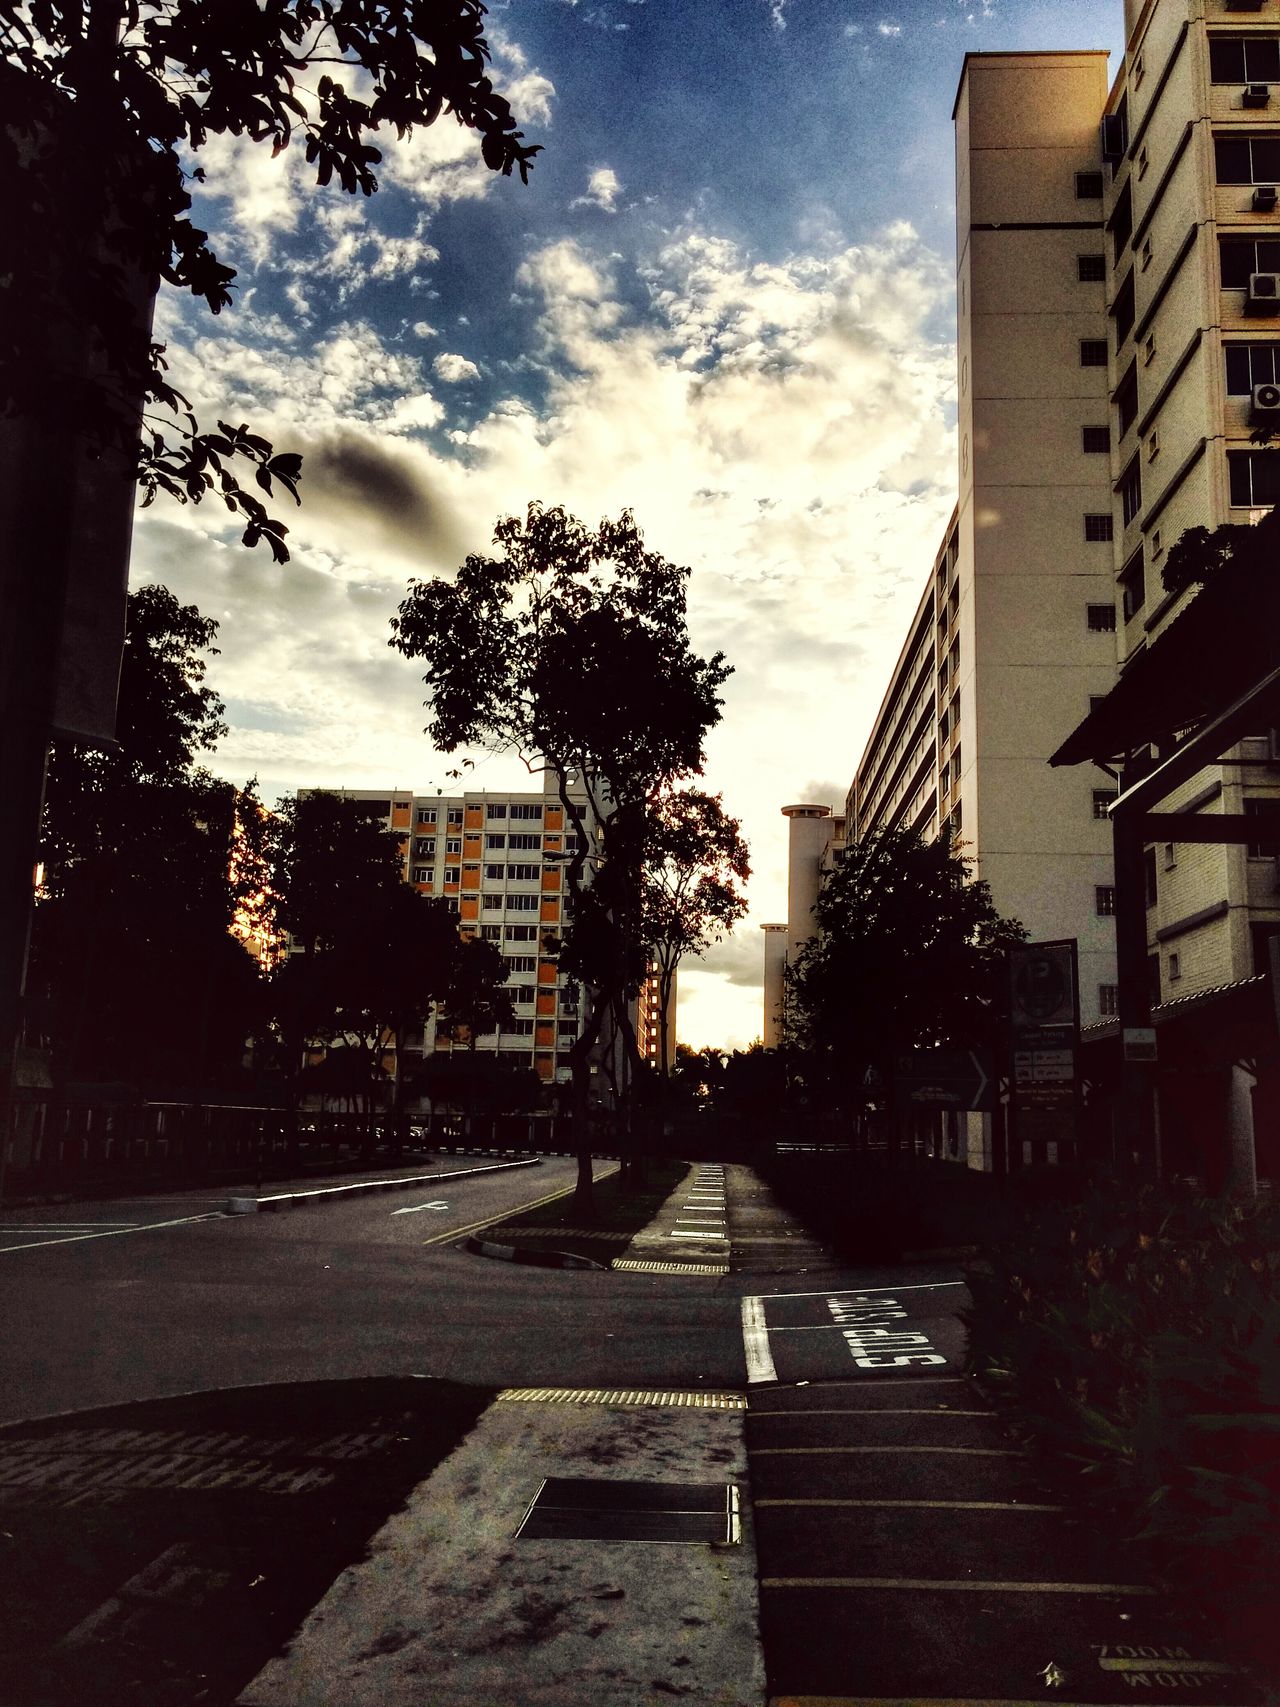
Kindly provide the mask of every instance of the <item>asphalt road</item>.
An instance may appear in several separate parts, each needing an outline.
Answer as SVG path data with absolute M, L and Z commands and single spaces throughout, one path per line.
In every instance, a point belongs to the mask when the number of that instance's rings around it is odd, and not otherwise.
M 471 1255 L 449 1242 L 477 1221 L 503 1215 L 573 1182 L 575 1162 L 557 1157 L 540 1165 L 271 1214 L 223 1218 L 207 1196 L 139 1199 L 5 1213 L 0 1219 L 0 1309 L 7 1326 L 0 1352 L 0 1421 L 22 1420 L 93 1406 L 243 1384 L 370 1375 L 424 1374 L 483 1384 L 590 1386 L 647 1384 L 742 1387 L 745 1376 L 739 1295 L 760 1289 L 761 1277 L 691 1278 L 534 1269 Z M 439 1171 L 468 1164 L 449 1158 Z

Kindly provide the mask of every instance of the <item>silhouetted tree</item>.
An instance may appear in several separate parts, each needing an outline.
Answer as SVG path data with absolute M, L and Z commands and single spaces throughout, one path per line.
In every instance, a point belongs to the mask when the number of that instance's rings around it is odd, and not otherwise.
M 221 262 L 189 218 L 191 181 L 204 182 L 203 168 L 191 163 L 211 136 L 247 136 L 279 153 L 300 133 L 317 182 L 368 195 L 377 190 L 375 134 L 388 127 L 402 139 L 446 113 L 479 132 L 484 163 L 506 175 L 516 166 L 525 182 L 537 147 L 524 145 L 509 106 L 489 80 L 480 0 L 390 5 L 384 0 L 269 0 L 263 5 L 180 0 L 45 0 L 0 9 L 0 181 L 7 185 L 7 245 L 6 310 L 0 331 L 0 411 L 43 423 L 73 419 L 79 430 L 135 458 L 147 502 L 160 490 L 184 502 L 213 492 L 244 520 L 246 545 L 265 537 L 278 560 L 287 559 L 283 528 L 234 470 L 247 463 L 260 490 L 294 492 L 301 461 L 244 428 L 220 422 L 216 432 L 203 431 L 166 375 L 162 346 L 153 344 L 138 300 L 160 280 L 201 298 L 215 314 L 230 304 L 235 269 Z M 136 439 L 139 406 L 147 417 L 140 447 Z
M 991 1013 L 999 990 L 1007 947 L 1026 938 L 1022 925 L 997 914 L 986 882 L 972 878 L 972 863 L 944 838 L 929 841 L 908 828 L 882 828 L 849 845 L 822 889 L 814 911 L 815 933 L 799 952 L 788 973 L 789 1041 L 804 1048 L 838 1097 L 871 1065 L 889 1082 L 897 1052 L 946 1044 L 972 1045 L 988 1041 Z
M 508 517 L 495 528 L 496 557 L 469 556 L 454 578 L 412 583 L 393 623 L 393 647 L 426 663 L 430 738 L 445 753 L 471 744 L 518 753 L 531 769 L 551 771 L 574 836 L 564 869 L 569 918 L 559 963 L 586 987 L 583 1027 L 570 1055 L 579 1159 L 578 1203 L 585 1214 L 591 1203 L 591 1161 L 587 1125 L 590 1057 L 610 1013 L 626 1035 L 626 995 L 637 988 L 645 967 L 641 891 L 647 819 L 653 802 L 676 782 L 701 772 L 705 734 L 720 720 L 719 689 L 730 672 L 720 654 L 704 660 L 690 648 L 686 622 L 687 570 L 648 550 L 630 512 L 591 530 L 563 510 L 534 504 L 524 517 Z M 592 818 L 603 830 L 598 843 L 589 835 Z
M 196 759 L 223 734 L 222 704 L 204 679 L 218 625 L 156 585 L 131 594 L 121 682 L 118 747 L 98 750 L 59 739 L 52 751 L 42 831 L 42 884 L 33 937 L 33 1027 L 48 1037 L 60 1077 L 200 1084 L 239 1069 L 245 1037 L 256 1016 L 259 979 L 256 964 L 230 932 L 256 871 L 234 860 L 242 818 L 257 824 L 262 814 L 251 787 L 242 794 L 200 768 Z
M 507 985 L 508 967 L 497 945 L 477 937 L 459 943 L 459 950 L 452 960 L 448 978 L 440 992 L 441 1011 L 437 1021 L 438 1029 L 455 1042 L 465 1036 L 469 1049 L 475 1051 L 476 1039 L 514 1021 L 515 1011 L 510 991 Z
M 746 911 L 747 903 L 737 885 L 750 877 L 748 850 L 738 821 L 725 814 L 721 798 L 691 788 L 664 792 L 651 811 L 646 834 L 642 899 L 644 940 L 658 970 L 660 1005 L 660 1068 L 662 1080 L 668 1080 L 669 1003 L 678 966 L 687 956 L 699 956 L 731 930 Z

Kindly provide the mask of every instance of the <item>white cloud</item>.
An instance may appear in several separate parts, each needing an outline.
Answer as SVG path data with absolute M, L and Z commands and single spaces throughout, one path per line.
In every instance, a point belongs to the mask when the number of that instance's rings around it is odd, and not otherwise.
M 569 204 L 571 208 L 594 207 L 609 213 L 615 212 L 618 197 L 622 187 L 614 170 L 606 165 L 595 169 L 589 174 L 587 191 Z
M 889 20 L 882 20 L 877 25 L 877 30 L 880 35 L 887 38 L 900 37 L 902 33 L 902 26 Z
M 476 364 L 460 355 L 441 352 L 433 361 L 432 370 L 436 377 L 447 384 L 456 384 L 469 379 L 478 378 L 480 371 Z
M 775 29 L 779 31 L 785 30 L 786 26 L 785 9 L 790 0 L 768 0 L 770 16 Z

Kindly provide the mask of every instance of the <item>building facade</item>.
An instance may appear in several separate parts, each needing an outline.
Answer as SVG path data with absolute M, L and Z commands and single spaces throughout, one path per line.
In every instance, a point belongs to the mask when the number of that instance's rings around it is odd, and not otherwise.
M 1126 0 L 1126 53 L 1102 117 L 1116 594 L 1121 671 L 1158 637 L 1189 596 L 1164 592 L 1160 571 L 1185 529 L 1251 522 L 1280 499 L 1280 454 L 1253 437 L 1280 425 L 1280 6 L 1268 0 Z M 1267 938 L 1280 928 L 1276 862 L 1261 835 L 1257 844 L 1164 844 L 1146 849 L 1148 967 L 1153 1001 L 1166 1003 L 1265 971 Z M 1227 758 L 1177 790 L 1161 809 L 1235 814 L 1266 810 L 1280 793 L 1275 736 L 1261 729 Z

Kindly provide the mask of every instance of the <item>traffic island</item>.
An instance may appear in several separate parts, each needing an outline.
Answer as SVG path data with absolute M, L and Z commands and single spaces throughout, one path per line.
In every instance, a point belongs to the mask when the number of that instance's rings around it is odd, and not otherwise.
M 467 1242 L 467 1248 L 482 1255 L 543 1266 L 607 1268 L 625 1250 L 636 1233 L 648 1225 L 689 1170 L 684 1162 L 650 1161 L 644 1164 L 643 1177 L 624 1176 L 620 1167 L 595 1178 L 590 1213 L 577 1206 L 574 1188 L 567 1188 L 520 1214 L 477 1230 Z M 566 1259 L 547 1263 L 548 1258 Z

